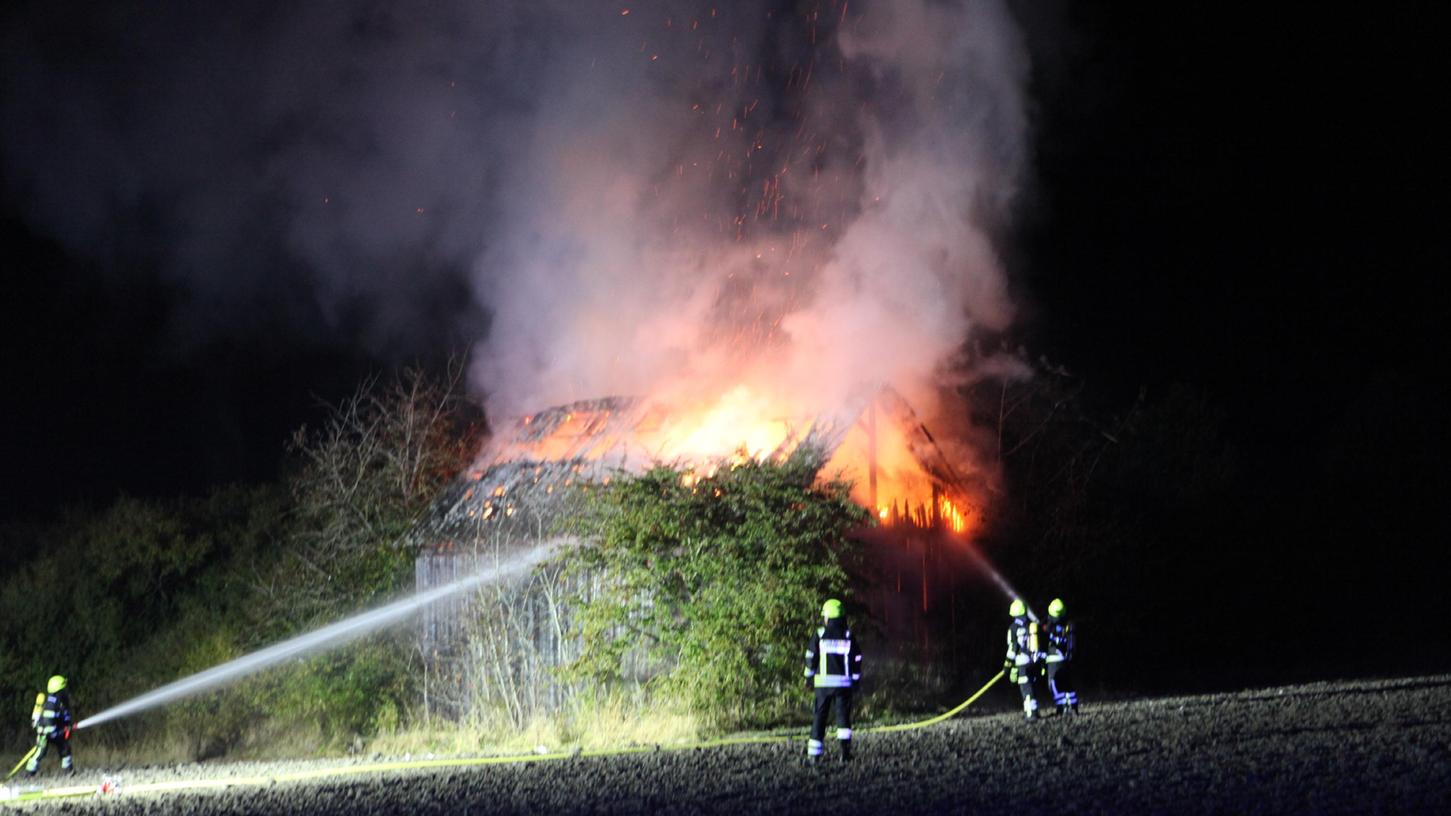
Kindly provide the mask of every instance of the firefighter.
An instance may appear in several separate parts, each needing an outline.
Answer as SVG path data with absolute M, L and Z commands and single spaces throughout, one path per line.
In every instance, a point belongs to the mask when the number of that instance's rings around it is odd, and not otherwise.
M 1065 617 L 1066 607 L 1061 599 L 1055 598 L 1048 607 L 1049 617 L 1045 624 L 1046 650 L 1044 661 L 1047 684 L 1059 713 L 1077 713 L 1078 699 L 1075 691 L 1065 688 L 1063 671 L 1073 659 L 1074 643 L 1073 624 Z
M 1004 665 L 1010 682 L 1016 683 L 1022 697 L 1025 719 L 1034 719 L 1038 704 L 1033 691 L 1033 679 L 1039 668 L 1040 655 L 1038 622 L 1029 616 L 1024 602 L 1020 599 L 1013 599 L 1009 610 L 1012 620 L 1007 631 L 1007 650 Z
M 823 605 L 821 612 L 823 622 L 805 651 L 805 680 L 808 689 L 815 689 L 813 725 L 807 747 L 808 760 L 815 761 L 823 755 L 826 720 L 835 706 L 837 733 L 841 762 L 850 761 L 852 756 L 852 735 L 851 722 L 853 689 L 860 683 L 862 656 L 844 620 L 841 600 L 829 599 Z
M 36 747 L 26 766 L 27 775 L 36 775 L 40 763 L 50 745 L 54 744 L 60 756 L 62 770 L 71 774 L 75 772 L 69 740 L 72 728 L 72 720 L 67 682 L 63 676 L 57 675 L 48 678 L 46 694 L 38 694 L 32 716 L 32 724 L 36 732 Z

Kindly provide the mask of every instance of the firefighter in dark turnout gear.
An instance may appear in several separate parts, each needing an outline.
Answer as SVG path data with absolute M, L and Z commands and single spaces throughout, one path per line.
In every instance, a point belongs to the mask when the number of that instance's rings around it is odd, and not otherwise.
M 68 773 L 74 773 L 73 759 L 69 743 L 72 726 L 72 717 L 66 679 L 61 675 L 49 677 L 46 694 L 37 694 L 35 707 L 32 713 L 32 724 L 36 732 L 36 748 L 26 765 L 27 775 L 36 775 L 40 763 L 50 745 L 54 744 L 60 757 L 62 769 Z
M 1066 618 L 1066 608 L 1063 600 L 1055 598 L 1048 607 L 1049 616 L 1044 626 L 1047 646 L 1044 661 L 1047 685 L 1059 713 L 1077 713 L 1078 701 L 1076 692 L 1065 688 L 1063 672 L 1073 660 L 1074 642 L 1073 624 Z
M 823 623 L 805 651 L 805 676 L 807 687 L 815 692 L 813 725 L 807 747 L 808 758 L 816 761 L 823 753 L 826 721 L 834 706 L 838 726 L 836 734 L 843 761 L 850 761 L 852 753 L 852 733 L 851 724 L 853 691 L 861 677 L 862 656 L 844 620 L 841 601 L 830 598 L 822 606 Z
M 1022 696 L 1025 718 L 1032 720 L 1039 705 L 1033 693 L 1034 679 L 1039 670 L 1040 650 L 1038 622 L 1028 615 L 1025 603 L 1020 599 L 1016 599 L 1011 603 L 1009 612 L 1012 617 L 1007 633 L 1007 650 L 1004 665 L 1010 681 L 1016 684 Z

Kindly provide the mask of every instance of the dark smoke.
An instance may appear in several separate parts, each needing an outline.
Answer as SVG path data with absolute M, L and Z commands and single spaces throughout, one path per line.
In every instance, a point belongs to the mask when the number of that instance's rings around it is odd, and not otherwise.
M 882 382 L 918 394 L 974 328 L 1001 329 L 1013 318 L 995 240 L 1010 218 L 1025 169 L 1027 59 L 1015 23 L 999 0 L 818 0 L 814 2 L 583 2 L 568 0 L 196 4 L 177 0 L 90 4 L 25 2 L 4 13 L 3 162 L 6 204 L 77 254 L 107 262 L 147 260 L 187 296 L 173 318 L 178 337 L 207 339 L 281 324 L 296 335 L 341 335 L 375 353 L 415 353 L 452 338 L 476 342 L 476 385 L 502 413 L 609 393 L 700 393 L 746 383 L 756 392 L 810 394 L 816 406 L 839 404 Z
M 422 343 L 440 340 L 440 320 L 477 331 L 479 317 L 468 305 L 467 273 L 485 241 L 492 214 L 500 148 L 514 138 L 510 120 L 527 112 L 533 92 L 526 83 L 539 51 L 530 44 L 547 26 L 529 21 L 530 14 L 481 3 L 192 3 L 175 0 L 97 4 L 60 1 L 12 6 L 3 24 L 3 152 L 6 200 L 37 229 L 58 238 L 73 253 L 127 270 L 147 264 L 186 294 L 175 321 L 181 339 L 211 339 L 279 321 L 294 334 L 342 333 L 371 350 L 419 351 Z

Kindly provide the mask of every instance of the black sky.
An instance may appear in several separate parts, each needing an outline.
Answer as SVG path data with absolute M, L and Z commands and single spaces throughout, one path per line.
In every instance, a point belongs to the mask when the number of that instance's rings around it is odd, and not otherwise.
M 1027 232 L 1027 285 L 1040 308 L 1035 326 L 1044 340 L 1111 392 L 1181 381 L 1202 387 L 1229 410 L 1237 439 L 1251 448 L 1256 471 L 1287 484 L 1368 440 L 1347 438 L 1346 427 L 1373 424 L 1385 459 L 1423 468 L 1424 451 L 1445 448 L 1434 407 L 1444 403 L 1441 278 L 1448 261 L 1441 211 L 1447 177 L 1440 147 L 1445 132 L 1429 121 L 1437 61 L 1423 16 L 1395 7 L 1368 17 L 1234 11 L 1217 4 L 1191 4 L 1147 10 L 1110 4 L 1074 5 L 1069 13 L 1069 47 L 1062 73 L 1044 85 L 1039 167 L 1043 205 Z
M 1142 385 L 1154 393 L 1176 382 L 1194 385 L 1227 412 L 1230 438 L 1242 450 L 1254 491 L 1281 496 L 1299 512 L 1333 483 L 1336 496 L 1373 494 L 1401 510 L 1395 533 L 1410 536 L 1420 522 L 1409 514 L 1447 485 L 1438 454 L 1445 449 L 1441 278 L 1447 273 L 1445 133 L 1431 123 L 1442 106 L 1431 24 L 1412 7 L 1341 16 L 1196 3 L 1150 6 L 1096 2 L 1024 10 L 1034 61 L 1035 178 L 1010 260 L 1031 346 L 1089 378 L 1091 397 L 1107 411 L 1125 405 Z M 104 501 L 119 493 L 163 495 L 274 475 L 288 430 L 317 415 L 317 399 L 337 399 L 366 371 L 422 354 L 436 360 L 466 347 L 487 316 L 455 313 L 462 298 L 442 272 L 453 258 L 405 258 L 427 283 L 410 310 L 450 312 L 420 336 L 379 339 L 377 321 L 320 306 L 279 273 L 274 289 L 235 293 L 257 301 L 245 320 L 213 332 L 179 331 L 177 314 L 195 315 L 195 292 L 163 274 L 142 207 L 101 252 L 79 252 L 33 217 L 34 185 L 11 174 L 1 185 L 0 237 L 5 283 L 0 315 L 5 396 L 0 428 L 0 517 L 41 517 L 72 501 Z M 33 47 L 57 60 L 115 61 L 116 81 L 149 76 L 142 62 L 114 55 L 61 27 Z M 39 6 L 20 4 L 7 13 L 34 20 Z M 25 93 L 12 75 L 3 92 Z

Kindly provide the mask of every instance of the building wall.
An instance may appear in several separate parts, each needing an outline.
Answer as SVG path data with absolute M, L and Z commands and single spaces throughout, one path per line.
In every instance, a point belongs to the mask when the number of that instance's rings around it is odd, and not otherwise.
M 504 720 L 520 728 L 536 717 L 558 712 L 581 687 L 563 677 L 561 671 L 581 655 L 582 642 L 572 634 L 572 609 L 597 586 L 590 576 L 567 576 L 559 564 L 550 564 L 513 584 L 488 586 L 427 606 L 419 622 L 419 648 L 425 660 L 425 705 L 430 715 L 456 721 L 480 717 Z M 442 586 L 486 568 L 520 548 L 536 546 L 537 542 L 514 540 L 426 550 L 415 561 L 415 588 L 420 591 Z M 653 673 L 669 668 L 649 659 L 643 649 L 626 655 L 622 670 L 627 682 L 642 683 Z

